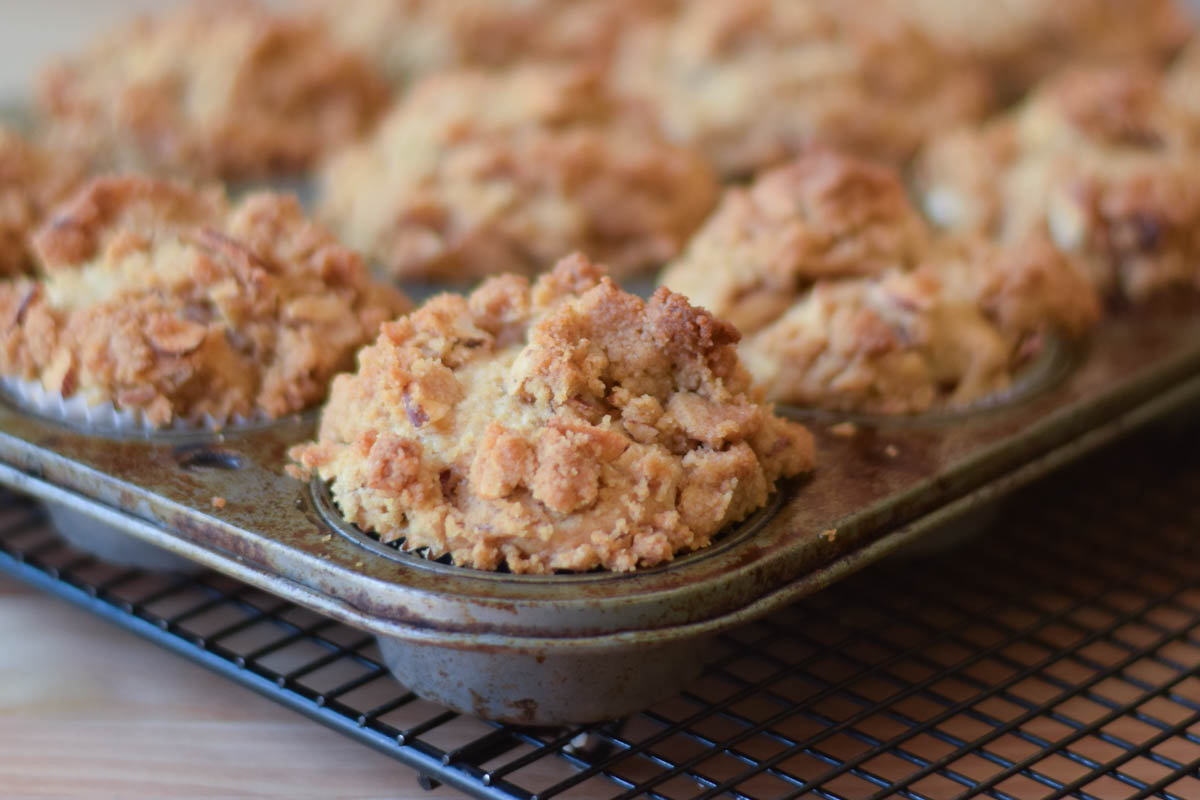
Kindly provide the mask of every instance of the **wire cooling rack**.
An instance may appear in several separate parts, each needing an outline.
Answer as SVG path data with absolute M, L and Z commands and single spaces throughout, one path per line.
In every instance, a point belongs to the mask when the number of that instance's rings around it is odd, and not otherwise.
M 372 637 L 220 576 L 179 577 L 120 570 L 77 554 L 48 532 L 37 505 L 6 495 L 0 513 L 0 568 L 145 636 L 411 766 L 427 788 L 443 783 L 485 798 L 617 797 L 852 798 L 1200 798 L 1200 457 L 1200 435 L 1141 440 L 1104 454 L 1014 498 L 1002 520 L 988 534 L 942 554 L 895 558 L 758 623 L 722 637 L 720 657 L 700 681 L 645 712 L 616 723 L 567 729 L 525 729 L 486 723 L 433 706 L 405 690 L 382 667 Z

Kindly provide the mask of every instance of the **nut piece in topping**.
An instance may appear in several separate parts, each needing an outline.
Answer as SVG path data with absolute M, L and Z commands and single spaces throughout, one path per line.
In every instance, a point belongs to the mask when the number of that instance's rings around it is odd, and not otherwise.
M 905 414 L 971 403 L 1009 387 L 1018 370 L 1038 352 L 1048 334 L 1082 337 L 1099 318 L 1097 295 L 1077 268 L 1043 240 L 1034 238 L 1006 247 L 979 238 L 953 238 L 931 232 L 908 199 L 896 171 L 832 152 L 813 152 L 766 173 L 748 188 L 732 187 L 679 261 L 664 271 L 663 284 L 736 324 L 746 336 L 739 349 L 746 365 L 772 400 L 849 411 Z
M 219 422 L 258 415 L 276 417 L 310 407 L 324 398 L 332 375 L 353 365 L 354 350 L 375 335 L 380 324 L 409 306 L 397 291 L 372 282 L 358 256 L 339 245 L 327 231 L 306 219 L 293 197 L 264 193 L 248 196 L 231 209 L 220 190 L 196 190 L 180 184 L 141 177 L 96 178 L 51 214 L 33 241 L 43 274 L 0 286 L 0 370 L 4 375 L 40 381 L 47 390 L 67 397 L 80 392 L 91 404 L 110 403 L 120 410 L 140 411 L 153 427 L 208 417 Z
M 0 125 L 0 277 L 31 271 L 33 259 L 29 240 L 36 227 L 53 204 L 63 199 L 84 180 L 84 166 L 77 154 L 44 149 L 25 139 L 16 132 Z
M 417 84 L 387 117 L 370 140 L 352 147 L 334 159 L 323 173 L 323 216 L 348 243 L 403 278 L 465 283 L 502 271 L 530 275 L 546 270 L 565 253 L 580 249 L 594 254 L 621 276 L 658 266 L 675 256 L 716 200 L 715 178 L 699 154 L 670 144 L 626 113 L 606 90 L 596 71 L 543 65 L 500 72 L 460 72 L 435 75 Z
M 600 568 L 622 571 L 662 563 L 677 554 L 706 546 L 718 532 L 764 505 L 777 480 L 813 469 L 813 439 L 802 426 L 779 418 L 759 400 L 736 356 L 737 331 L 663 288 L 647 302 L 620 290 L 598 267 L 577 254 L 565 259 L 531 286 L 525 278 L 505 274 L 486 281 L 468 297 L 444 294 L 384 327 L 378 341 L 360 352 L 358 372 L 337 377 L 315 441 L 292 449 L 292 458 L 331 484 L 332 496 L 346 519 L 387 542 L 402 540 L 404 548 L 436 558 L 449 553 L 458 566 L 532 573 Z
M 272 11 L 252 0 L 197 1 L 153 18 L 141 18 L 94 41 L 85 51 L 51 66 L 41 76 L 38 99 L 42 113 L 54 124 L 54 135 L 90 151 L 99 167 L 150 169 L 188 176 L 242 178 L 298 171 L 311 165 L 320 155 L 364 132 L 388 100 L 385 85 L 360 59 L 338 48 L 318 21 Z
M 1031 234 L 1049 236 L 1062 251 L 1077 259 L 1101 292 L 1140 302 L 1167 291 L 1200 287 L 1200 113 L 1186 101 L 1188 88 L 1200 80 L 1200 59 L 1185 59 L 1168 77 L 1140 68 L 1072 68 L 1051 78 L 1015 110 L 981 127 L 954 130 L 933 142 L 918 164 L 918 178 L 927 212 L 938 224 L 955 231 L 979 231 L 1005 241 L 1017 241 Z
M 893 162 L 906 160 L 929 133 L 950 124 L 977 118 L 990 107 L 990 92 L 982 73 L 954 61 L 877 4 L 835 0 L 689 0 L 675 19 L 639 26 L 625 38 L 614 68 L 619 89 L 646 104 L 668 139 L 700 148 L 726 177 L 740 177 L 781 162 L 817 143 Z

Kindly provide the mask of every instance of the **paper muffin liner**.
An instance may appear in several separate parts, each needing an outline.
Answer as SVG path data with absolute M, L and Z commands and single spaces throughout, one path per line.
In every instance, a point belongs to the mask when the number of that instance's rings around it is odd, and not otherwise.
M 221 418 L 208 414 L 194 420 L 176 419 L 170 427 L 155 426 L 141 410 L 119 409 L 110 402 L 90 403 L 81 395 L 65 397 L 59 392 L 48 391 L 39 381 L 6 376 L 0 379 L 0 385 L 12 401 L 25 410 L 95 433 L 138 433 L 151 434 L 163 432 L 218 431 L 270 422 L 266 414 L 258 412 L 248 417 L 237 415 Z

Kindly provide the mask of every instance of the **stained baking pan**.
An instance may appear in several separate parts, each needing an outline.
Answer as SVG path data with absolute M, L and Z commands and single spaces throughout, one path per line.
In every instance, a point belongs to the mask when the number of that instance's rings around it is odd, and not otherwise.
M 464 570 L 397 552 L 382 553 L 356 531 L 334 523 L 321 485 L 296 481 L 283 474 L 288 446 L 313 435 L 312 418 L 293 418 L 265 428 L 212 434 L 98 436 L 0 404 L 0 482 L 110 524 L 136 537 L 378 635 L 389 663 L 411 690 L 453 708 L 495 719 L 528 723 L 582 722 L 614 717 L 644 706 L 700 669 L 706 642 L 716 633 L 760 616 L 981 508 L 1005 492 L 1136 426 L 1200 405 L 1200 314 L 1190 309 L 1121 312 L 1105 322 L 1069 373 L 1006 404 L 973 413 L 891 421 L 857 418 L 849 429 L 834 415 L 811 415 L 821 462 L 812 478 L 781 485 L 777 507 L 746 528 L 729 532 L 712 547 L 667 565 L 627 574 L 524 576 Z

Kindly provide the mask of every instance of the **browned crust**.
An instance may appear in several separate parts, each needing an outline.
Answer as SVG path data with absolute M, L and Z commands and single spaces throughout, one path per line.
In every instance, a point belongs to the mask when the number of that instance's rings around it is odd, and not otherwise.
M 927 246 L 929 233 L 894 169 L 831 150 L 817 150 L 761 174 L 750 186 L 729 188 L 715 211 L 690 241 L 684 254 L 663 273 L 662 282 L 746 332 L 753 332 L 777 316 L 817 279 L 867 275 L 913 264 Z
M 390 542 L 404 536 L 406 549 L 422 549 L 433 558 L 448 552 L 460 566 L 534 573 L 595 568 L 628 570 L 669 560 L 675 553 L 705 546 L 717 532 L 763 505 L 777 479 L 812 469 L 812 438 L 801 426 L 781 420 L 757 400 L 735 354 L 736 330 L 664 289 L 646 302 L 622 291 L 583 256 L 571 256 L 532 286 L 517 276 L 493 277 L 467 298 L 444 294 L 383 328 L 380 338 L 360 353 L 358 372 L 337 378 L 316 441 L 291 451 L 301 466 L 332 482 L 333 497 L 348 520 Z
M 309 0 L 308 5 L 323 18 L 343 44 L 366 57 L 397 86 L 432 73 L 462 67 L 504 68 L 523 61 L 585 63 L 602 65 L 609 59 L 622 34 L 646 20 L 664 17 L 678 5 L 677 0 L 529 0 L 517 2 L 486 0 Z
M 51 206 L 79 185 L 84 178 L 82 161 L 77 154 L 38 147 L 15 132 L 0 125 L 0 277 L 27 272 L 34 268 L 30 237 Z
M 952 131 L 933 143 L 919 162 L 918 177 L 928 210 L 939 223 L 953 230 L 978 231 L 1013 242 L 1029 235 L 1046 236 L 1083 265 L 1097 287 L 1107 295 L 1142 302 L 1161 294 L 1200 289 L 1200 243 L 1195 234 L 1200 223 L 1200 118 L 1187 103 L 1187 89 L 1198 77 L 1195 61 L 1185 60 L 1167 75 L 1135 67 L 1072 68 L 1055 75 L 1012 112 L 981 128 Z
M 675 256 L 716 200 L 716 182 L 710 168 L 696 152 L 669 144 L 627 114 L 592 69 L 540 65 L 501 72 L 459 72 L 436 75 L 416 85 L 368 141 L 335 158 L 323 175 L 323 215 L 345 240 L 401 277 L 464 283 L 502 272 L 537 275 L 571 250 L 582 249 L 609 264 L 618 276 L 654 268 Z
M 177 420 L 195 421 L 207 415 L 219 421 L 259 414 L 275 417 L 307 408 L 324 398 L 330 377 L 351 365 L 354 349 L 375 334 L 377 326 L 408 304 L 397 292 L 371 282 L 359 258 L 305 218 L 294 198 L 266 193 L 249 196 L 230 210 L 221 194 L 142 177 L 96 178 L 56 212 L 34 238 L 45 276 L 0 286 L 0 369 L 7 375 L 41 381 L 48 390 L 141 412 L 150 424 L 163 427 Z
M 624 39 L 614 70 L 621 90 L 645 103 L 669 138 L 702 149 L 724 177 L 741 177 L 782 162 L 811 146 L 830 146 L 896 163 L 906 160 L 930 132 L 954 123 L 978 118 L 992 103 L 983 73 L 955 60 L 878 3 L 856 3 L 849 0 L 738 0 L 691 0 L 672 20 L 640 26 Z
M 386 104 L 388 90 L 362 60 L 338 48 L 317 20 L 272 12 L 252 0 L 222 0 L 195 3 L 154 18 L 142 18 L 93 42 L 86 51 L 54 64 L 42 73 L 38 94 L 40 109 L 55 125 L 55 135 L 93 153 L 98 167 L 147 168 L 190 176 L 240 178 L 299 171 L 311 165 L 319 156 L 363 133 Z
M 1099 318 L 1097 295 L 1077 268 L 1040 237 L 1001 246 L 977 237 L 958 241 L 932 233 L 911 204 L 896 170 L 830 151 L 810 153 L 761 175 L 751 186 L 729 189 L 718 209 L 693 239 L 685 255 L 664 272 L 663 283 L 733 323 L 746 335 L 740 350 L 745 363 L 772 400 L 859 412 L 908 413 L 969 404 L 1004 389 L 1052 331 L 1073 338 L 1083 337 Z
M 1162 66 L 1181 49 L 1195 29 L 1188 12 L 1177 0 L 1071 0 L 965 3 L 960 0 L 887 0 L 891 7 L 952 54 L 985 68 L 1002 96 L 1015 97 L 1046 76 L 1070 63 L 1092 63 L 1139 62 Z

